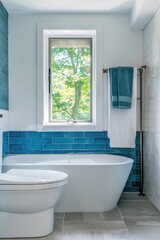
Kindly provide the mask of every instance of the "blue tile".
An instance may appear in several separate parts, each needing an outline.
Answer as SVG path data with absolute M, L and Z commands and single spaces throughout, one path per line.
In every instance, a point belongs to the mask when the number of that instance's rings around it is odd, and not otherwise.
M 9 141 L 10 144 L 22 144 L 23 142 L 23 138 L 15 137 L 11 137 Z
M 63 144 L 44 144 L 43 147 L 44 150 L 53 150 L 57 149 L 57 150 L 61 149 L 64 150 L 65 149 L 65 145 Z
M 9 136 L 9 132 L 3 132 L 3 138 L 8 138 Z
M 22 150 L 22 144 L 9 144 L 9 149 L 12 150 Z
M 38 143 L 31 144 L 27 143 L 24 143 L 23 145 L 23 149 L 29 151 L 38 150 L 42 150 L 42 144 Z
M 30 143 L 31 145 L 32 141 L 32 138 L 26 137 L 21 138 L 23 139 L 23 144 L 28 143 L 29 144 Z
M 6 149 L 8 148 L 9 144 L 7 139 L 4 139 L 3 142 L 3 148 Z
M 73 143 L 74 139 L 72 138 L 52 138 L 52 143 Z
M 74 138 L 74 143 L 81 143 L 88 144 L 86 143 L 90 144 L 94 144 L 94 138 Z
M 52 150 L 52 152 L 53 154 L 67 154 L 68 152 L 67 150 Z M 69 152 L 69 153 L 71 153 Z
M 64 137 L 68 138 L 71 137 L 76 137 L 74 138 L 79 137 L 85 137 L 85 133 L 83 132 L 64 132 Z
M 0 76 L 0 87 L 1 85 L 0 94 L 0 109 L 8 110 L 8 14 L 5 8 L 1 2 L 0 0 L 0 69 L 1 67 Z
M 94 152 L 94 154 L 106 154 L 106 151 L 102 149 L 95 149 Z M 109 154 L 108 152 L 107 154 Z
M 95 144 L 100 144 L 98 143 L 103 144 L 104 143 L 105 144 L 109 144 L 109 140 L 106 138 L 95 138 L 94 140 Z
M 78 149 L 76 150 L 85 149 L 85 144 L 65 144 L 65 149 L 67 149 L 72 150 L 73 148 L 73 150 Z
M 100 150 L 105 150 L 106 148 L 106 144 L 86 144 L 85 147 L 85 149 Z
M 33 144 L 40 143 L 38 144 L 43 143 L 52 143 L 52 138 L 50 137 L 51 138 L 48 137 L 46 138 L 32 138 L 31 140 Z
M 8 18 L 8 13 L 1 1 L 0 2 L 0 6 L 1 12 L 5 18 L 6 17 L 8 20 L 7 16 Z
M 9 149 L 9 145 L 7 144 L 3 144 L 3 152 L 7 153 L 8 154 Z
M 15 131 L 10 131 L 9 133 L 9 137 L 22 137 L 23 136 L 23 132 Z
M 85 137 L 89 137 L 102 138 L 106 138 L 107 136 L 107 135 L 106 131 L 102 131 L 104 132 L 85 132 Z
M 42 132 L 42 137 L 63 137 L 63 132 Z
M 2 146 L 3 144 L 2 149 L 2 157 L 6 157 L 4 156 L 8 155 L 9 151 L 9 133 L 7 132 L 3 132 L 3 141 Z
M 15 150 L 10 149 L 10 154 L 25 154 L 24 150 L 17 150 L 19 149 Z
M 42 132 L 30 131 L 24 131 L 23 134 L 24 137 L 27 138 L 35 138 L 42 137 Z
M 9 137 L 7 136 L 3 137 L 5 136 L 2 136 L 4 142 L 5 141 L 9 141 Z

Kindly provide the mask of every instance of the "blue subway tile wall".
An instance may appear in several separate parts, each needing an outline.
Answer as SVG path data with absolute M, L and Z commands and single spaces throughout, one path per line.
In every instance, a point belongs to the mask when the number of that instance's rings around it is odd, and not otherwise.
M 9 132 L 3 132 L 3 142 L 2 153 L 3 157 L 4 157 L 9 154 Z
M 0 0 L 0 109 L 8 110 L 8 14 Z
M 5 153 L 8 151 L 9 154 L 42 154 L 46 153 L 48 154 L 53 153 L 51 154 L 68 153 L 104 153 L 113 154 L 130 157 L 130 158 L 134 159 L 134 163 L 131 172 L 130 176 L 126 185 L 124 191 L 135 192 L 139 191 L 140 179 L 140 135 L 137 131 L 136 142 L 136 148 L 110 148 L 109 144 L 109 140 L 107 136 L 107 131 L 99 132 L 35 132 L 37 131 L 32 132 L 26 131 L 28 132 L 14 132 L 10 131 L 8 135 L 9 146 L 7 147 L 5 139 L 4 138 L 5 144 Z M 5 133 L 6 138 L 8 133 Z

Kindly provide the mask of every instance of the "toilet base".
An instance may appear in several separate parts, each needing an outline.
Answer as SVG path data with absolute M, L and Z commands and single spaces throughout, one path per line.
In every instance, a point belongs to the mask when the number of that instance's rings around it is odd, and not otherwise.
M 12 238 L 33 237 L 38 237 L 45 236 L 49 234 L 53 231 L 54 217 L 54 210 L 53 208 L 42 212 L 30 214 L 17 214 L 5 212 L 0 212 L 0 238 Z

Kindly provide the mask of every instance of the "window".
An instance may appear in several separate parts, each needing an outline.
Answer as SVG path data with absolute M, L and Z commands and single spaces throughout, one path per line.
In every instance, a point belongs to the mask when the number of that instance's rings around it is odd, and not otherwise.
M 50 109 L 49 120 L 51 122 L 66 122 L 70 123 L 75 124 L 79 122 L 92 122 L 92 38 L 55 38 L 51 37 L 49 40 L 49 111 Z
M 102 46 L 100 38 L 101 34 L 101 30 L 99 29 L 100 34 L 98 39 L 99 43 L 99 48 L 97 52 L 97 29 L 76 30 L 60 29 L 55 30 L 46 27 L 42 24 L 37 26 L 37 131 L 96 131 L 102 130 L 102 55 L 101 50 Z

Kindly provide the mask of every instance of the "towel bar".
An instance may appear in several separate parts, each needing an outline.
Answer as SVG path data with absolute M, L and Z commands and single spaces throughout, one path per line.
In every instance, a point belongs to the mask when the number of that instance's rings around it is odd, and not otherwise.
M 138 71 L 144 71 L 142 70 L 148 68 L 146 67 L 148 66 L 145 65 L 141 66 L 139 69 L 138 67 Z M 103 73 L 107 73 L 108 71 L 108 67 L 107 69 L 103 69 Z

